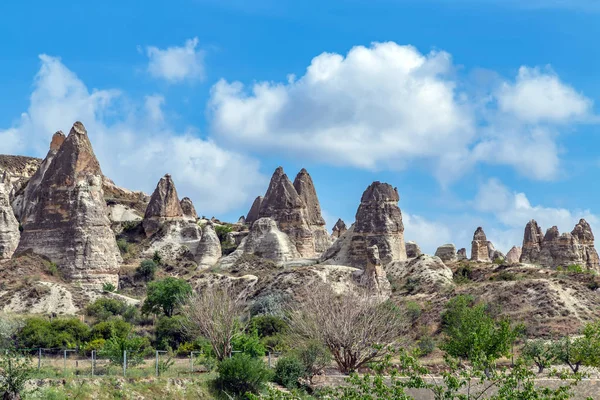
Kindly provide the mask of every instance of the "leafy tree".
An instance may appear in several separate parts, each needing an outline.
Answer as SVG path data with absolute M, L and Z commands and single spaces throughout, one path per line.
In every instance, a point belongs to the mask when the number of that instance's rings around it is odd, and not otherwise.
M 144 357 L 151 352 L 150 342 L 148 338 L 135 335 L 130 335 L 127 337 L 113 337 L 105 341 L 100 356 L 108 358 L 110 362 L 116 365 L 122 365 L 124 360 L 124 351 L 127 351 L 127 363 L 132 366 L 141 364 L 144 360 Z
M 25 387 L 28 380 L 30 379 L 34 372 L 30 359 L 20 354 L 10 351 L 4 352 L 0 355 L 0 391 L 3 395 L 3 400 L 19 400 L 25 393 Z
M 582 336 L 575 338 L 568 336 L 564 337 L 555 344 L 555 354 L 558 360 L 568 365 L 575 374 L 579 371 L 580 366 L 600 367 L 600 321 L 596 322 L 587 324 L 582 331 Z
M 166 316 L 171 317 L 174 313 L 179 305 L 192 293 L 192 287 L 184 280 L 171 277 L 168 277 L 162 280 L 149 283 L 147 289 L 147 297 L 142 307 L 142 312 L 146 314 L 152 313 L 157 314 L 162 311 Z
M 91 336 L 92 340 L 97 339 L 104 339 L 106 340 L 115 337 L 123 338 L 127 337 L 132 330 L 132 325 L 118 318 L 114 318 L 107 321 L 103 321 L 96 324 L 92 327 L 91 332 Z
M 273 315 L 259 315 L 254 317 L 250 321 L 249 326 L 250 330 L 255 330 L 260 338 L 262 338 L 279 334 L 286 332 L 288 328 L 288 324 L 283 318 Z
M 298 345 L 292 353 L 304 366 L 304 377 L 311 381 L 314 376 L 318 374 L 327 366 L 331 363 L 331 355 L 326 347 L 318 341 L 310 340 Z
M 299 379 L 305 376 L 305 368 L 303 363 L 297 358 L 293 356 L 287 356 L 279 359 L 275 368 L 274 381 L 289 389 L 297 388 L 299 385 Z
M 155 330 L 157 348 L 165 350 L 168 348 L 177 349 L 181 344 L 186 342 L 189 338 L 185 330 L 184 325 L 185 319 L 181 316 L 175 316 L 171 317 L 163 316 L 157 322 Z
M 89 316 L 95 317 L 97 320 L 104 321 L 112 317 L 116 316 L 120 316 L 124 314 L 128 308 L 127 304 L 121 300 L 103 297 L 96 300 L 88 305 L 85 310 L 86 314 Z
M 137 268 L 136 270 L 136 274 L 146 281 L 154 280 L 157 268 L 157 264 L 152 260 L 143 260 Z
M 526 340 L 526 342 L 521 352 L 522 357 L 527 360 L 532 361 L 538 368 L 538 373 L 541 374 L 547 366 L 551 366 L 554 361 L 556 360 L 557 356 L 554 343 L 541 339 Z
M 258 394 L 264 388 L 266 383 L 270 380 L 272 373 L 262 360 L 250 356 L 246 354 L 235 354 L 233 357 L 225 359 L 219 363 L 217 368 L 218 376 L 215 382 L 218 388 L 228 394 L 238 397 L 244 396 L 248 393 Z
M 5 349 L 11 347 L 18 332 L 24 325 L 23 319 L 8 315 L 0 315 L 0 348 Z
M 75 318 L 63 319 L 55 319 L 52 321 L 38 317 L 26 319 L 24 327 L 17 333 L 17 341 L 20 347 L 31 348 L 37 348 L 41 347 L 48 348 L 74 348 L 87 341 L 90 335 L 90 329 L 86 324 Z

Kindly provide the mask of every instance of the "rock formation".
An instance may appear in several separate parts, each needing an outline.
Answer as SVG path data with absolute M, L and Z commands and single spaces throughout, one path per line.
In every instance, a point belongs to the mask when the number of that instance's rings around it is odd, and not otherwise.
M 201 269 L 209 268 L 215 265 L 221 256 L 222 252 L 220 241 L 215 231 L 213 224 L 209 222 L 202 227 L 202 236 L 197 248 L 196 262 Z
M 521 262 L 525 263 L 538 264 L 542 266 L 555 268 L 561 266 L 567 266 L 573 264 L 577 264 L 585 268 L 596 272 L 600 271 L 600 261 L 597 253 L 594 247 L 594 238 L 590 225 L 582 218 L 576 225 L 571 233 L 565 233 L 561 234 L 556 226 L 549 228 L 541 239 L 541 229 L 533 219 L 528 223 L 525 230 Z
M 0 176 L 6 186 L 5 190 L 9 196 L 10 202 L 13 202 L 17 194 L 21 192 L 29 180 L 35 173 L 38 169 L 42 161 L 42 160 L 38 158 L 12 155 L 0 155 Z
M 255 198 L 255 199 L 245 219 L 245 223 L 251 226 L 253 222 L 260 218 L 260 211 L 263 199 L 262 195 Z
M 439 247 L 438 247 L 435 253 L 435 256 L 439 257 L 444 263 L 457 261 L 457 253 L 456 248 L 454 244 L 445 244 Z
M 388 299 L 391 294 L 391 286 L 388 280 L 385 272 L 382 267 L 377 246 L 375 245 L 367 247 L 367 264 L 360 277 L 360 284 L 368 289 L 369 292 Z
M 237 222 L 237 224 L 241 225 L 245 225 L 246 223 L 246 219 L 243 215 L 241 216 L 240 216 Z
M 522 252 L 521 247 L 515 246 L 513 246 L 506 255 L 506 262 L 509 264 L 517 264 L 520 262 L 521 254 Z
M 356 222 L 321 256 L 321 261 L 325 263 L 350 266 L 362 269 L 366 268 L 368 261 L 367 248 L 376 244 L 383 266 L 393 261 L 407 259 L 404 237 L 404 229 L 401 211 L 398 206 L 399 196 L 397 190 L 388 184 L 377 181 L 369 186 L 363 194 L 356 215 Z
M 118 285 L 118 270 L 121 259 L 107 214 L 107 210 L 102 187 L 102 173 L 83 124 L 76 122 L 44 174 L 37 188 L 37 202 L 22 222 L 23 230 L 17 252 L 31 251 L 44 256 L 56 263 L 66 276 L 98 287 L 107 282 Z
M 7 184 L 3 181 L 0 185 L 0 259 L 7 259 L 11 258 L 18 245 L 20 236 L 19 228 L 19 224 L 14 215 L 13 210 L 10 204 Z
M 313 255 L 319 255 L 329 248 L 331 244 L 331 239 L 327 231 L 325 220 L 322 216 L 319 202 L 314 184 L 311 177 L 306 169 L 302 168 L 295 178 L 293 185 L 300 198 L 306 206 L 306 219 L 312 234 L 314 245 Z
M 164 223 L 173 220 L 181 220 L 184 216 L 183 210 L 179 201 L 176 189 L 170 174 L 167 174 L 161 178 L 157 186 L 152 195 L 144 216 L 143 225 L 147 237 L 150 237 L 156 233 Z
M 332 230 L 332 236 L 336 239 L 340 237 L 347 231 L 347 227 L 344 221 L 340 218 L 339 218 L 334 226 Z
M 461 261 L 466 260 L 468 259 L 467 255 L 466 248 L 459 248 L 457 252 L 457 261 Z
M 238 248 L 230 255 L 222 258 L 219 263 L 221 267 L 226 268 L 230 267 L 241 257 L 245 254 L 251 254 L 258 257 L 281 263 L 295 259 L 301 258 L 294 244 L 288 236 L 279 230 L 276 222 L 270 218 L 260 218 L 252 224 L 249 234 L 242 241 Z
M 186 197 L 185 197 L 180 201 L 180 205 L 183 212 L 184 217 L 185 217 L 191 220 L 196 221 L 198 218 L 198 216 L 194 206 L 190 198 Z
M 412 241 L 408 241 L 405 246 L 406 250 L 407 258 L 414 258 L 418 257 L 422 254 L 421 250 L 419 246 L 416 242 Z
M 487 239 L 482 227 L 478 227 L 474 233 L 472 244 L 471 253 L 471 260 L 474 261 L 485 262 L 489 262 L 490 258 Z
M 436 293 L 445 288 L 454 286 L 452 270 L 444 264 L 440 258 L 435 256 L 422 255 L 408 261 L 397 261 L 388 265 L 386 269 L 387 275 L 394 278 L 400 287 L 405 287 L 406 283 L 410 282 L 415 291 L 419 293 Z

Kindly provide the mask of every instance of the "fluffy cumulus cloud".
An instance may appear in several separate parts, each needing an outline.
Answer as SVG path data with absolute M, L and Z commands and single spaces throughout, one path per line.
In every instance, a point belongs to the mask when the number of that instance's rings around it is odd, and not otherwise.
M 197 48 L 199 42 L 197 37 L 186 41 L 183 47 L 175 46 L 163 49 L 153 46 L 146 47 L 146 53 L 149 60 L 148 67 L 148 71 L 153 77 L 163 79 L 171 83 L 179 83 L 185 81 L 196 81 L 204 79 L 205 74 L 204 63 L 204 51 Z
M 53 132 L 61 129 L 67 133 L 74 121 L 81 120 L 85 125 L 104 172 L 117 183 L 131 189 L 151 192 L 162 175 L 171 172 L 181 196 L 191 197 L 200 213 L 208 214 L 224 212 L 246 204 L 264 186 L 266 178 L 259 173 L 259 165 L 257 161 L 240 154 L 223 149 L 211 140 L 200 139 L 194 131 L 176 132 L 169 128 L 162 109 L 166 99 L 158 95 L 151 95 L 137 105 L 125 98 L 125 94 L 117 90 L 89 90 L 84 83 L 57 58 L 41 55 L 42 65 L 36 77 L 29 108 L 15 125 L 9 129 L 0 132 L 0 138 L 9 137 L 9 141 L 0 140 L 0 153 L 45 155 Z
M 441 181 L 450 182 L 478 163 L 508 165 L 530 178 L 549 180 L 559 175 L 560 163 L 556 139 L 565 123 L 582 121 L 591 114 L 592 102 L 561 81 L 551 70 L 522 67 L 514 80 L 506 80 L 490 90 L 483 99 L 462 88 L 467 86 L 457 76 L 449 54 L 439 51 L 423 54 L 413 47 L 389 42 L 354 47 L 345 55 L 324 53 L 315 57 L 299 79 L 291 75 L 286 83 L 258 82 L 247 88 L 240 82 L 219 81 L 212 89 L 210 106 L 212 129 L 219 138 L 258 152 L 276 151 L 338 165 L 372 169 L 382 168 L 403 169 L 415 162 L 429 166 Z
M 430 254 L 434 254 L 438 246 L 448 243 L 453 243 L 457 238 L 453 231 L 445 223 L 431 221 L 421 216 L 407 213 L 403 213 L 403 221 L 405 228 L 404 234 L 405 236 L 405 241 L 412 241 L 416 242 L 424 253 Z

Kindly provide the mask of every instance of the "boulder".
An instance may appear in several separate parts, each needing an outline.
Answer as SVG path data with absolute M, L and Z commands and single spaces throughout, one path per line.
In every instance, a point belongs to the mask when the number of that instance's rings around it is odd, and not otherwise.
M 262 203 L 263 199 L 262 195 L 255 198 L 255 199 L 245 219 L 245 223 L 251 226 L 253 222 L 260 218 L 260 210 Z
M 0 185 L 0 259 L 10 259 L 12 256 L 18 245 L 20 237 L 19 224 L 15 216 L 12 208 L 10 204 L 7 183 L 3 182 Z
M 492 245 L 488 241 L 482 227 L 478 227 L 474 233 L 471 250 L 471 260 L 481 262 L 488 262 L 491 260 L 489 252 L 489 245 Z
M 114 235 L 111 229 L 102 186 L 102 171 L 94 153 L 85 128 L 81 122 L 75 122 L 67 138 L 57 152 L 40 181 L 37 190 L 37 201 L 22 223 L 23 230 L 17 252 L 30 251 L 48 258 L 57 264 L 66 277 L 100 288 L 104 282 L 118 285 L 118 272 L 121 259 Z
M 456 248 L 454 244 L 445 244 L 439 247 L 438 247 L 435 253 L 435 256 L 439 257 L 444 263 L 447 262 L 453 262 L 457 261 L 457 253 Z
M 466 251 L 466 248 L 459 248 L 457 252 L 457 261 L 461 261 L 466 260 L 468 259 Z
M 515 246 L 513 246 L 506 255 L 506 262 L 509 264 L 519 264 L 521 258 L 521 254 L 522 252 L 521 247 Z
M 294 244 L 287 235 L 280 231 L 275 221 L 270 218 L 261 218 L 253 223 L 249 233 L 234 252 L 219 261 L 219 266 L 223 268 L 229 268 L 241 257 L 245 254 L 253 255 L 279 263 L 299 258 L 301 258 Z
M 347 230 L 347 227 L 344 221 L 340 218 L 339 218 L 336 223 L 332 229 L 332 237 L 336 239 L 343 235 Z
M 404 286 L 409 280 L 415 291 L 419 293 L 436 293 L 445 288 L 454 286 L 452 270 L 444 264 L 444 262 L 437 256 L 422 255 L 418 257 L 407 261 L 397 261 L 392 263 L 387 266 L 386 270 L 388 277 L 393 277 L 400 286 Z
M 406 250 L 407 258 L 414 258 L 418 257 L 422 254 L 421 250 L 419 246 L 416 242 L 412 241 L 408 241 L 405 246 Z
M 194 206 L 193 203 L 190 198 L 186 197 L 184 197 L 180 202 L 180 204 L 184 217 L 195 222 L 198 218 L 198 216 Z
M 327 264 L 345 265 L 362 269 L 366 268 L 368 262 L 367 247 L 377 245 L 382 264 L 386 265 L 393 261 L 406 260 L 407 258 L 404 240 L 404 229 L 401 211 L 398 205 L 399 197 L 397 189 L 388 184 L 377 181 L 369 186 L 363 194 L 356 215 L 356 221 L 321 257 L 320 261 Z
M 165 222 L 182 220 L 184 216 L 183 210 L 181 206 L 175 186 L 170 174 L 167 174 L 161 178 L 151 197 L 144 216 L 143 225 L 147 237 L 150 237 L 159 231 L 161 227 Z
M 212 267 L 217 263 L 222 254 L 222 251 L 220 241 L 216 233 L 212 223 L 207 223 L 202 228 L 202 234 L 201 239 L 197 247 L 195 262 L 198 264 L 198 268 L 203 269 Z

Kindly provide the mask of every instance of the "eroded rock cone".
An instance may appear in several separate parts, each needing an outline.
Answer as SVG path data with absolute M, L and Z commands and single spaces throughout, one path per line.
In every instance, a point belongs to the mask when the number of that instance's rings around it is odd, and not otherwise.
M 489 262 L 490 258 L 487 238 L 482 228 L 483 227 L 478 227 L 474 233 L 472 244 L 471 253 L 471 260 L 474 261 L 485 262 Z
M 520 261 L 522 263 L 528 263 L 533 264 L 537 263 L 541 249 L 544 236 L 541 229 L 535 220 L 530 220 L 525 227 L 524 236 L 522 250 Z
M 180 205 L 184 216 L 189 219 L 195 221 L 198 219 L 198 216 L 194 206 L 193 203 L 190 198 L 186 197 L 185 197 L 180 201 Z
M 312 178 L 306 169 L 302 168 L 294 180 L 293 185 L 296 191 L 306 206 L 306 219 L 312 234 L 314 245 L 313 256 L 318 255 L 328 249 L 331 244 L 331 239 L 327 231 L 325 220 L 322 216 L 320 205 Z
M 215 265 L 221 256 L 222 252 L 220 241 L 212 223 L 208 222 L 202 229 L 202 236 L 199 244 L 198 244 L 196 260 L 199 269 L 204 269 L 209 268 Z
M 364 192 L 356 214 L 356 222 L 321 256 L 321 261 L 330 264 L 344 265 L 364 269 L 368 263 L 366 248 L 376 244 L 383 265 L 398 260 L 406 260 L 407 256 L 404 240 L 404 229 L 401 212 L 398 206 L 399 196 L 397 190 L 388 184 L 375 181 Z
M 174 219 L 182 219 L 184 215 L 175 186 L 170 174 L 166 174 L 159 182 L 152 195 L 144 216 L 143 225 L 147 238 L 156 233 L 164 222 Z
M 457 253 L 456 248 L 454 244 L 445 244 L 439 247 L 438 247 L 435 253 L 435 256 L 439 257 L 444 263 L 447 262 L 452 262 L 457 261 Z
M 10 204 L 8 191 L 6 183 L 2 182 L 0 185 L 0 259 L 10 259 L 17 247 L 20 239 L 19 224 L 13 212 L 13 210 Z
M 421 250 L 419 246 L 416 242 L 412 241 L 410 241 L 405 244 L 406 250 L 407 258 L 414 258 L 418 257 L 422 254 Z
M 262 196 L 258 196 L 254 201 L 245 219 L 245 223 L 249 225 L 250 225 L 259 218 L 260 218 L 260 209 L 262 204 L 263 198 Z
M 340 218 L 341 219 L 338 219 L 336 223 L 332 229 L 332 236 L 337 239 L 341 236 L 347 231 L 347 227 L 344 221 Z
M 377 246 L 374 245 L 367 247 L 367 264 L 365 269 L 360 276 L 360 284 L 368 289 L 370 293 L 372 293 L 388 299 L 391 294 L 391 286 L 382 267 Z
M 49 258 L 69 277 L 98 287 L 107 282 L 118 285 L 118 270 L 121 259 L 107 214 L 107 210 L 102 187 L 102 171 L 94 153 L 85 128 L 81 122 L 76 122 L 41 179 L 38 189 L 37 202 L 22 223 L 23 230 L 17 252 L 31 251 Z
M 522 252 L 521 247 L 515 246 L 513 246 L 506 255 L 506 262 L 509 264 L 517 264 L 520 262 L 521 254 Z

